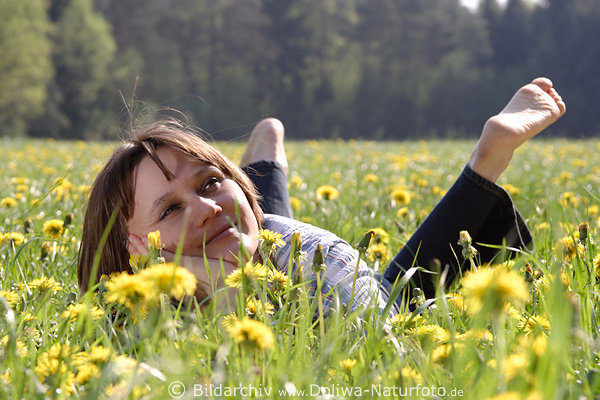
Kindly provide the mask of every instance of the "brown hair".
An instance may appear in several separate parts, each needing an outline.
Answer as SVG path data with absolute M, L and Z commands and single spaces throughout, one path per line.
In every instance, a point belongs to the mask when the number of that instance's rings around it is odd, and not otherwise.
M 165 167 L 156 154 L 156 150 L 160 147 L 167 146 L 174 150 L 219 168 L 227 177 L 234 180 L 240 186 L 246 197 L 260 226 L 263 214 L 258 203 L 258 193 L 249 178 L 232 162 L 196 134 L 194 130 L 175 120 L 166 120 L 138 128 L 134 131 L 130 140 L 116 148 L 108 161 L 96 178 L 90 190 L 88 205 L 85 215 L 77 270 L 79 287 L 82 294 L 87 291 L 94 262 L 103 234 L 107 230 L 112 215 L 116 212 L 116 218 L 107 235 L 107 239 L 99 254 L 99 263 L 94 283 L 99 281 L 101 276 L 121 271 L 132 272 L 129 263 L 127 221 L 133 216 L 135 185 L 134 181 L 136 168 L 145 156 L 151 157 L 169 181 L 174 175 Z

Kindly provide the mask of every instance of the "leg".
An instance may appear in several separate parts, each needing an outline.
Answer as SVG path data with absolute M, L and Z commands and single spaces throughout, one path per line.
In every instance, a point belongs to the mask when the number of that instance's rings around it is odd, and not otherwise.
M 565 105 L 548 79 L 540 78 L 519 89 L 501 113 L 491 118 L 486 122 L 480 139 L 473 151 L 469 164 L 456 182 L 391 263 L 385 273 L 385 278 L 394 283 L 400 273 L 415 265 L 427 268 L 439 263 L 442 268 L 448 266 L 448 282 L 461 273 L 460 267 L 463 261 L 457 242 L 460 230 L 467 230 L 476 242 L 526 249 L 532 239 L 523 220 L 514 206 L 507 192 L 495 184 L 498 178 L 508 165 L 516 148 L 554 122 L 565 113 Z M 435 296 L 436 276 L 425 272 L 418 272 L 414 277 L 415 283 L 424 290 L 427 297 Z M 492 249 L 480 247 L 481 262 L 488 262 L 498 254 Z
M 242 168 L 256 186 L 262 198 L 259 202 L 264 212 L 292 218 L 292 214 L 287 185 L 287 179 L 288 165 L 284 145 L 284 138 L 285 134 L 283 125 L 278 119 L 268 118 L 259 122 L 254 128 L 241 161 Z

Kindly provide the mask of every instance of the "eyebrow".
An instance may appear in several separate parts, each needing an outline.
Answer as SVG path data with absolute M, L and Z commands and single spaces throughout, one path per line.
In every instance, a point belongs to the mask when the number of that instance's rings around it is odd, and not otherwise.
M 197 169 L 192 176 L 192 179 L 196 179 L 206 174 L 212 170 L 216 170 L 220 172 L 222 171 L 213 165 L 201 163 Z M 151 214 L 155 213 L 157 209 L 171 197 L 173 193 L 172 191 L 168 191 L 153 202 L 150 212 Z

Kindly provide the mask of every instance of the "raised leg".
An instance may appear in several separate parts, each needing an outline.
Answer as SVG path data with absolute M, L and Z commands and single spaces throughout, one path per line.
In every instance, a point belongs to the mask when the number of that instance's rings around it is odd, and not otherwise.
M 282 123 L 274 118 L 268 118 L 259 122 L 254 128 L 241 161 L 242 168 L 253 182 L 262 198 L 258 201 L 265 213 L 288 217 L 292 218 L 292 213 L 289 198 L 287 183 L 288 164 L 284 146 L 285 131 Z

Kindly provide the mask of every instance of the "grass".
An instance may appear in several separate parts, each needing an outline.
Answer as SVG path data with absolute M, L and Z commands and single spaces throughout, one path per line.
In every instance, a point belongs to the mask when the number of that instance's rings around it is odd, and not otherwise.
M 440 293 L 435 302 L 390 321 L 383 319 L 367 306 L 361 313 L 333 312 L 318 324 L 318 298 L 307 297 L 301 279 L 277 293 L 261 279 L 245 279 L 234 306 L 237 321 L 211 305 L 200 310 L 193 302 L 179 303 L 157 294 L 153 300 L 130 308 L 92 292 L 80 297 L 76 280 L 76 258 L 87 189 L 112 149 L 108 144 L 3 139 L 0 148 L 0 231 L 2 235 L 0 253 L 0 398 L 29 399 L 62 398 L 259 398 L 430 398 L 517 399 L 594 398 L 600 390 L 599 363 L 598 258 L 600 158 L 598 141 L 535 141 L 522 147 L 499 183 L 510 192 L 533 233 L 536 249 L 507 266 L 496 266 L 490 280 L 482 268 Z M 320 142 L 288 143 L 291 170 L 289 180 L 295 217 L 334 232 L 355 246 L 369 229 L 380 228 L 389 234 L 389 245 L 379 253 L 383 258 L 397 251 L 455 180 L 468 159 L 473 142 Z M 338 199 L 317 201 L 316 190 L 326 184 L 338 189 Z M 218 148 L 235 160 L 241 158 L 242 144 L 217 143 Z M 263 303 L 247 321 L 249 294 Z M 364 257 L 373 268 L 384 268 L 385 261 Z M 579 228 L 585 221 L 589 238 L 584 241 Z M 267 299 L 274 305 L 273 315 L 265 312 Z M 66 217 L 72 222 L 60 229 Z

